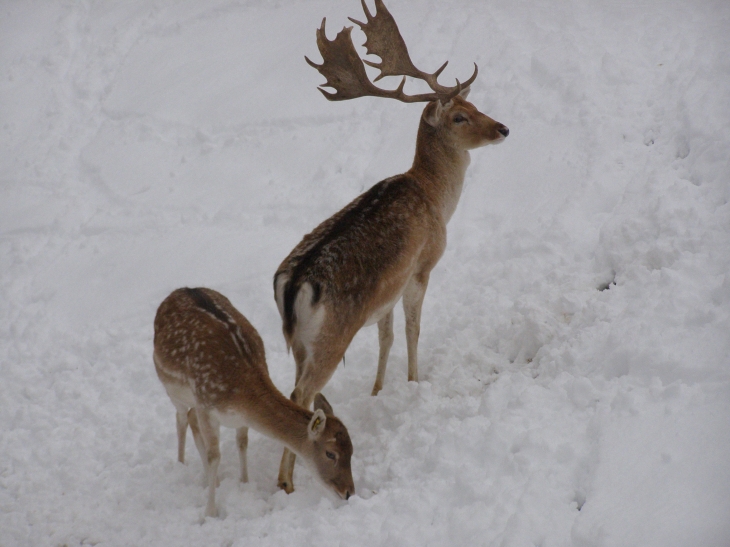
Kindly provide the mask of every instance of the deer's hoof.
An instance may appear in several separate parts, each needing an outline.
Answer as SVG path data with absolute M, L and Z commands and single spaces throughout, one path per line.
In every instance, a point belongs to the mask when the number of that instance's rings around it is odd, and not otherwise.
M 283 490 L 288 494 L 291 494 L 294 490 L 293 484 L 289 481 L 279 481 L 278 483 L 278 487 Z
M 218 516 L 218 512 L 217 508 L 214 504 L 211 508 L 211 506 L 206 507 L 205 515 L 206 517 L 217 518 Z

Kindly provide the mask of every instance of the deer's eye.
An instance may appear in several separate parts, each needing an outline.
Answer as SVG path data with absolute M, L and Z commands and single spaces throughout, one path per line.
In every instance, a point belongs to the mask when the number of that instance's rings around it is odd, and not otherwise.
M 336 458 L 335 454 L 329 451 L 326 451 L 326 457 L 334 461 Z
M 466 117 L 460 114 L 458 114 L 454 116 L 453 121 L 454 123 L 459 124 L 468 121 Z

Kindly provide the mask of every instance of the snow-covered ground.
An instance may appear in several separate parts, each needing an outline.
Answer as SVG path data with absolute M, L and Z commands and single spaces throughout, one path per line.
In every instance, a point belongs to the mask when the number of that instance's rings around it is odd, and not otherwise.
M 281 445 L 252 432 L 248 484 L 239 483 L 233 431 L 223 430 L 219 519 L 204 519 L 203 467 L 189 441 L 187 465 L 177 464 L 173 408 L 155 374 L 151 360 L 153 315 L 162 298 L 179 286 L 207 286 L 225 293 L 258 329 L 266 345 L 271 377 L 285 394 L 293 388 L 294 366 L 284 344 L 272 291 L 272 273 L 302 235 L 377 181 L 410 167 L 421 106 L 371 98 L 329 104 L 315 88 L 324 80 L 302 57 L 318 58 L 314 31 L 326 15 L 330 37 L 362 11 L 357 0 L 7 1 L 0 2 L 0 546 L 81 545 L 560 546 L 727 547 L 730 543 L 730 3 L 725 0 L 570 1 L 389 0 L 416 64 L 429 71 L 450 60 L 442 82 L 467 77 L 475 60 L 481 69 L 469 100 L 512 131 L 503 145 L 474 151 L 462 200 L 449 226 L 449 247 L 433 274 L 424 305 L 420 350 L 421 383 L 407 383 L 402 313 L 396 313 L 396 338 L 383 392 L 370 398 L 377 356 L 377 328 L 363 329 L 324 392 L 351 433 L 356 496 L 345 502 L 334 500 L 301 464 L 296 471 L 297 492 L 288 496 L 275 488 Z

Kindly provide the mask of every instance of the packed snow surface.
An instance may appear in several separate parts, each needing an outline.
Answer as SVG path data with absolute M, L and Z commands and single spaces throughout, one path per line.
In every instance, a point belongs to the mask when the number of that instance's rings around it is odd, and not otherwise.
M 389 0 L 416 65 L 430 72 L 450 60 L 441 82 L 467 78 L 475 61 L 480 71 L 469 101 L 511 130 L 504 144 L 474 151 L 458 210 L 449 224 L 449 246 L 432 275 L 424 306 L 420 345 L 420 383 L 407 382 L 402 312 L 396 312 L 396 339 L 382 393 L 370 396 L 377 358 L 377 328 L 362 329 L 324 392 L 351 433 L 356 497 L 335 500 L 302 464 L 295 469 L 296 492 L 288 496 L 275 486 L 282 444 L 252 431 L 249 449 L 249 484 L 240 484 L 234 433 L 223 429 L 218 518 L 204 518 L 203 466 L 189 438 L 186 465 L 177 463 L 174 410 L 152 366 L 152 322 L 157 305 L 177 286 L 207 286 L 226 294 L 257 328 L 265 342 L 272 379 L 285 395 L 294 387 L 294 361 L 286 350 L 272 288 L 273 271 L 303 235 L 371 185 L 410 167 L 421 106 L 371 97 L 331 104 L 315 89 L 324 79 L 304 62 L 304 54 L 319 62 L 314 32 L 325 15 L 330 39 L 352 18 L 364 18 L 357 0 L 57 1 L 0 2 L 0 546 L 80 545 L 331 546 L 506 546 L 727 547 L 730 543 L 730 6 L 726 0 L 567 1 Z M 352 33 L 358 48 L 365 38 L 357 27 Z M 408 81 L 407 91 L 421 91 L 423 83 Z

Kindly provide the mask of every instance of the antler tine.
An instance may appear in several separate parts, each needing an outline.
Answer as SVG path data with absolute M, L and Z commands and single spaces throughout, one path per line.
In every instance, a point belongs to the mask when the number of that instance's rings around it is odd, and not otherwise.
M 436 80 L 438 77 L 441 73 L 446 67 L 450 61 L 446 60 L 443 65 L 433 73 L 433 76 Z
M 476 63 L 474 63 L 474 68 L 475 66 L 474 72 L 470 78 L 463 84 L 462 83 L 462 87 L 466 89 L 467 88 L 474 82 L 477 76 L 478 72 L 478 67 Z M 457 81 L 458 83 L 458 78 Z
M 458 81 L 460 80 L 456 79 L 456 85 L 452 92 L 448 93 L 444 97 L 440 99 L 442 104 L 445 104 L 452 99 L 457 95 L 461 93 L 462 89 L 462 84 Z
M 361 0 L 361 4 L 364 12 L 368 21 L 371 21 L 373 18 L 365 1 L 366 0 Z M 377 6 L 376 4 L 376 8 L 377 10 Z

